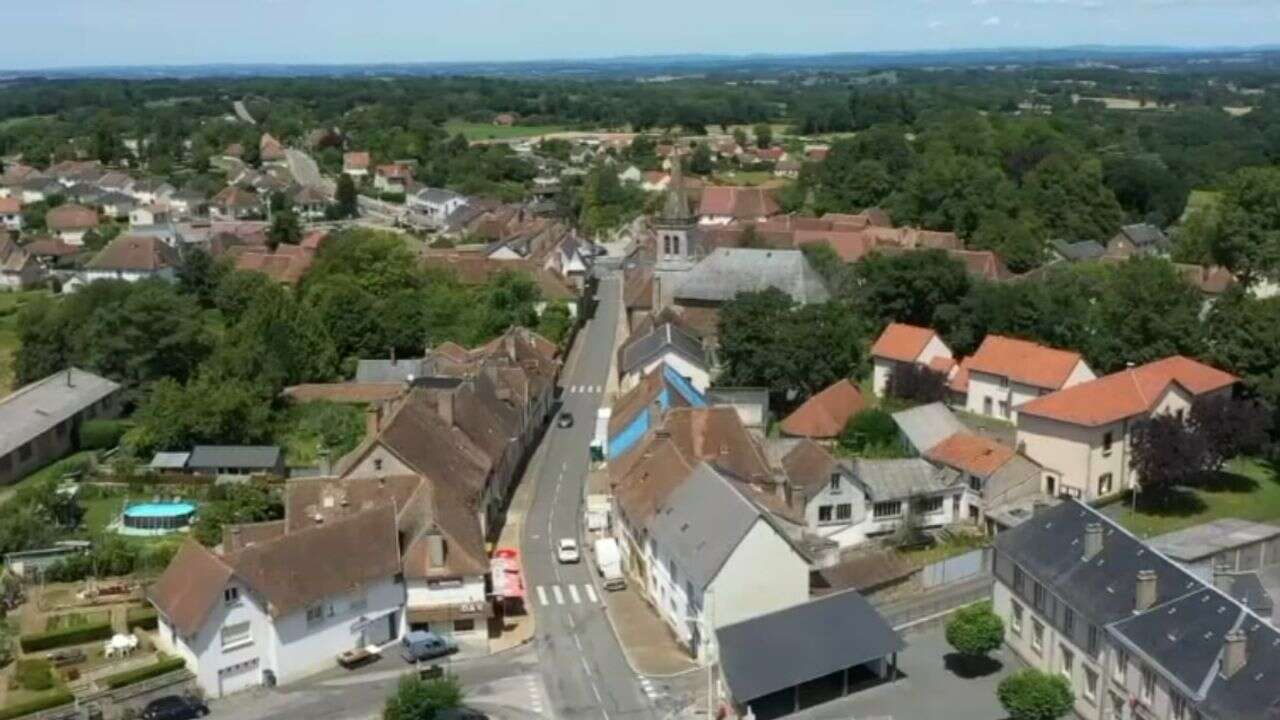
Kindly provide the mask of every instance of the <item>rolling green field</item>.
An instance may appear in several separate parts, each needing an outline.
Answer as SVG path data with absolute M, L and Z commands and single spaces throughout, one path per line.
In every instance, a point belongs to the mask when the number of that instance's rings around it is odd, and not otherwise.
M 451 135 L 460 133 L 470 141 L 481 140 L 498 140 L 531 137 L 552 133 L 566 131 L 570 128 L 561 125 L 499 126 L 488 123 L 474 123 L 457 120 L 452 120 L 445 123 L 444 129 Z

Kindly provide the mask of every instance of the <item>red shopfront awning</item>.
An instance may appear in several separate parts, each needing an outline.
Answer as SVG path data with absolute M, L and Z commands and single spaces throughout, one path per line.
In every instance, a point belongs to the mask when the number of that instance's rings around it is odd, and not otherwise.
M 491 576 L 494 595 L 500 598 L 514 598 L 523 599 L 526 595 L 526 588 L 518 551 L 510 548 L 498 548 L 491 559 Z

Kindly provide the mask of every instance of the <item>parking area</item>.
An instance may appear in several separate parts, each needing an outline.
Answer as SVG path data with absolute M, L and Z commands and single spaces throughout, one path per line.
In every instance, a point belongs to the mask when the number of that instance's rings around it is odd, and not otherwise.
M 907 637 L 908 647 L 897 658 L 902 677 L 893 682 L 875 685 L 846 697 L 787 716 L 791 720 L 847 720 L 851 718 L 876 718 L 880 720 L 909 720 L 950 717 L 968 720 L 1001 720 L 1007 716 L 996 698 L 996 688 L 1001 680 L 1021 666 L 1011 651 L 1002 649 L 991 656 L 1001 664 L 998 670 L 978 677 L 961 676 L 954 671 L 954 654 L 945 640 L 943 627 L 938 627 Z

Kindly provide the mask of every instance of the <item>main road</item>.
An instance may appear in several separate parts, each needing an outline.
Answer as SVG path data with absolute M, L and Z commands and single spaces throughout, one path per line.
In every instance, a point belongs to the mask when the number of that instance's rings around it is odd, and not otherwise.
M 582 547 L 583 562 L 560 565 L 554 546 L 560 538 L 582 538 L 585 481 L 589 467 L 589 446 L 610 370 L 620 310 L 621 294 L 619 273 L 603 271 L 599 282 L 597 310 L 581 331 L 577 353 L 562 372 L 562 412 L 570 413 L 575 421 L 571 428 L 561 428 L 554 423 L 548 432 L 536 470 L 534 499 L 524 522 L 523 557 L 527 591 L 526 604 L 535 615 L 537 631 L 535 642 L 541 672 L 553 716 L 561 720 L 623 720 L 657 718 L 659 714 L 626 660 L 605 612 L 604 600 L 587 559 L 589 548 Z

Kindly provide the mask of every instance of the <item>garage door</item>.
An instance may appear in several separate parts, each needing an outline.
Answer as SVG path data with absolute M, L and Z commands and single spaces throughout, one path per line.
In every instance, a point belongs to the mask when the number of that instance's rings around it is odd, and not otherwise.
M 255 658 L 220 669 L 218 673 L 219 679 L 219 695 L 224 696 L 258 686 L 260 682 L 259 660 Z
M 397 613 L 393 612 L 388 615 L 370 620 L 363 629 L 363 644 L 383 646 L 397 636 Z

